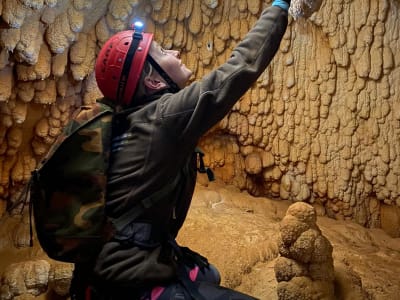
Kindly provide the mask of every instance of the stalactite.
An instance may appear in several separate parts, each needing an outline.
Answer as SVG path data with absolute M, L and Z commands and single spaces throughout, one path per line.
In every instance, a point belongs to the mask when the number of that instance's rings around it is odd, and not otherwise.
M 315 1 L 320 7 L 308 20 L 298 21 L 292 16 L 276 56 L 249 92 L 245 94 L 228 115 L 208 135 L 225 133 L 236 140 L 236 147 L 254 147 L 252 152 L 245 155 L 219 147 L 207 146 L 211 153 L 209 162 L 217 166 L 219 175 L 227 182 L 236 184 L 242 189 L 247 186 L 259 195 L 272 193 L 290 201 L 320 202 L 328 206 L 332 216 L 365 221 L 364 215 L 374 214 L 365 203 L 374 194 L 378 202 L 399 207 L 400 190 L 397 186 L 400 149 L 396 139 L 399 133 L 399 108 L 395 97 L 399 94 L 398 71 L 399 30 L 397 4 L 390 1 L 357 0 L 353 1 Z M 155 37 L 165 48 L 181 50 L 182 59 L 194 72 L 194 77 L 199 78 L 229 58 L 236 43 L 247 33 L 264 7 L 260 1 L 241 0 L 227 1 L 203 0 L 198 3 L 192 0 L 173 1 L 114 0 L 96 3 L 92 1 L 63 1 L 3 0 L 0 9 L 5 26 L 0 31 L 1 48 L 0 57 L 0 105 L 1 127 L 5 137 L 14 127 L 23 126 L 29 119 L 34 125 L 34 136 L 26 143 L 33 160 L 38 160 L 47 150 L 68 120 L 71 111 L 80 103 L 90 104 L 101 96 L 92 73 L 98 48 L 115 32 L 127 29 L 133 17 L 139 16 L 146 20 L 146 30 L 154 31 Z M 21 162 L 23 149 L 13 148 L 5 141 L 1 146 L 1 158 L 10 153 L 19 157 L 18 162 L 3 162 L 3 172 L 14 172 L 15 183 L 25 180 L 30 164 Z M 264 184 L 258 186 L 245 171 L 264 175 Z M 12 190 L 3 178 L 1 196 Z M 262 165 L 250 163 L 250 157 L 261 156 Z M 227 164 L 229 154 L 236 158 Z

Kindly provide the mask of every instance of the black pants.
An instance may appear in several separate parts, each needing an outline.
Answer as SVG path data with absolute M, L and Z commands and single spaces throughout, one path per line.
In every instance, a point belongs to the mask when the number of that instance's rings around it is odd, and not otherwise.
M 164 286 L 158 286 L 144 290 L 115 288 L 105 290 L 103 286 L 90 285 L 78 274 L 75 275 L 71 284 L 71 300 L 194 300 L 254 300 L 255 298 L 233 290 L 220 286 L 220 275 L 218 271 L 211 263 L 208 267 L 199 268 L 197 266 L 193 268 L 187 267 L 181 272 L 180 279 L 175 282 Z
M 184 283 L 180 282 L 173 284 L 167 286 L 160 295 L 154 293 L 153 295 L 147 295 L 140 300 L 193 300 L 191 299 L 200 300 L 255 300 L 256 298 L 250 296 L 221 286 L 213 283 L 203 281 L 197 281 L 193 282 L 193 286 L 188 288 Z M 193 293 L 193 289 L 195 289 L 195 293 Z

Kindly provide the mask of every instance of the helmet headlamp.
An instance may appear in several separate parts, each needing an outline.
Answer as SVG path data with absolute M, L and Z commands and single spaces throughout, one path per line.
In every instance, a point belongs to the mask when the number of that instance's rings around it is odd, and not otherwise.
M 123 31 L 116 34 L 106 41 L 99 53 L 96 63 L 95 73 L 98 86 L 104 96 L 121 105 L 130 105 L 134 97 L 146 59 L 166 81 L 169 85 L 169 91 L 174 92 L 179 91 L 179 87 L 175 83 L 168 75 L 150 55 L 148 55 L 153 38 L 153 34 L 143 32 L 145 26 L 142 21 L 136 20 L 132 25 L 133 29 Z

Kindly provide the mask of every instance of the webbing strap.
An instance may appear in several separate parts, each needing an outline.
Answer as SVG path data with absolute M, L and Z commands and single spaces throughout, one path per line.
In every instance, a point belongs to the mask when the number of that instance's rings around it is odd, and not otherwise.
M 117 99 L 123 99 L 131 67 L 132 62 L 139 45 L 142 38 L 142 36 L 140 35 L 136 35 L 134 34 L 132 38 L 133 39 L 127 53 L 122 70 L 117 91 Z
M 74 121 L 76 124 L 76 119 L 78 115 L 84 108 L 84 105 L 78 110 L 74 113 L 72 118 L 65 128 L 66 132 L 68 132 L 67 136 L 59 143 L 55 142 L 42 160 L 39 168 L 35 169 L 39 172 L 41 168 L 43 168 L 51 158 L 52 156 L 66 140 L 71 139 L 74 134 L 83 128 L 88 124 L 95 121 L 99 118 L 107 114 L 113 114 L 114 112 L 113 108 L 101 102 L 96 103 L 99 104 L 97 112 L 87 120 L 80 120 L 77 125 L 69 129 L 68 130 L 68 126 L 73 126 Z M 60 135 L 58 138 L 62 137 Z
M 127 211 L 117 219 L 113 219 L 113 223 L 117 231 L 118 232 L 122 231 L 126 226 L 140 216 L 144 212 L 148 209 L 152 207 L 162 199 L 176 187 L 181 177 L 181 171 L 175 178 L 172 183 L 166 184 L 164 187 L 152 194 L 148 197 L 143 199 L 136 205 Z
M 195 153 L 198 155 L 199 161 L 199 166 L 197 169 L 199 173 L 206 173 L 209 180 L 210 181 L 214 181 L 215 179 L 213 171 L 210 168 L 206 167 L 205 168 L 204 159 L 203 161 L 204 154 L 200 148 L 196 147 L 195 149 Z

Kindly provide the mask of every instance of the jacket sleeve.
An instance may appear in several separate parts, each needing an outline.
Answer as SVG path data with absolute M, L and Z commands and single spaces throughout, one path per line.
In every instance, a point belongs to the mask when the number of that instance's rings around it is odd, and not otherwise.
M 246 36 L 236 47 L 227 61 L 207 75 L 178 92 L 162 99 L 160 113 L 166 128 L 172 129 L 176 136 L 177 141 L 191 142 L 196 143 L 201 136 L 224 117 L 234 105 L 252 85 L 267 67 L 276 53 L 286 29 L 288 20 L 288 15 L 286 11 L 276 6 L 272 6 L 265 9 L 256 23 Z

